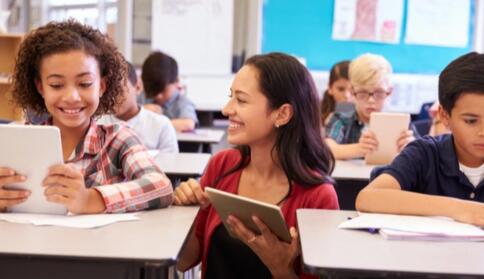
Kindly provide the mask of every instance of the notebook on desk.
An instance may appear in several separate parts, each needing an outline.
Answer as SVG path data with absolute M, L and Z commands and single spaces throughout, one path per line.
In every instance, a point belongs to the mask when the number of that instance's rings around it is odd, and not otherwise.
M 361 229 L 374 231 L 378 229 L 381 235 L 387 239 L 394 240 L 422 240 L 445 241 L 484 241 L 484 230 L 476 226 L 468 224 L 457 222 L 445 217 L 431 217 L 387 214 L 365 213 L 361 213 L 359 216 L 346 221 L 340 224 L 337 228 L 346 229 Z

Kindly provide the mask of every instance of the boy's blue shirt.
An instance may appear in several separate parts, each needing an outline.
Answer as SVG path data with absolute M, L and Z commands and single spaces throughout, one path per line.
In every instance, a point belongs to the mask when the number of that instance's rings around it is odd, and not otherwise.
M 171 119 L 176 118 L 188 118 L 193 120 L 198 125 L 198 120 L 194 104 L 184 95 L 179 92 L 175 92 L 175 93 L 166 103 L 162 105 L 164 115 Z
M 403 190 L 427 194 L 438 195 L 476 201 L 484 202 L 484 179 L 475 188 L 465 175 L 459 168 L 459 164 L 455 150 L 453 136 L 449 134 L 440 136 L 435 138 L 428 136 L 418 139 L 409 144 L 394 160 L 390 165 L 378 168 L 372 173 L 372 179 L 380 174 L 385 173 L 393 176 L 399 183 Z

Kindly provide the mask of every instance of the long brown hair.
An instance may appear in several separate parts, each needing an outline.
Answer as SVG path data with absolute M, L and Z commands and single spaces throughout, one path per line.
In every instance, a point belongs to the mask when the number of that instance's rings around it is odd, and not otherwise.
M 322 123 L 324 124 L 327 118 L 335 109 L 336 103 L 334 97 L 328 92 L 330 87 L 338 80 L 343 78 L 345 79 L 349 79 L 348 73 L 350 61 L 349 60 L 345 60 L 339 62 L 332 67 L 330 71 L 328 89 L 323 93 L 323 97 L 321 103 L 321 115 Z
M 294 113 L 290 121 L 277 129 L 276 140 L 271 152 L 277 152 L 281 165 L 289 181 L 309 187 L 332 181 L 329 176 L 334 168 L 334 157 L 322 137 L 320 131 L 321 121 L 319 111 L 319 98 L 311 74 L 298 60 L 291 56 L 281 53 L 270 53 L 262 55 L 256 55 L 248 59 L 245 64 L 253 67 L 258 70 L 259 86 L 262 92 L 268 100 L 271 109 L 276 109 L 287 103 L 293 107 Z M 241 155 L 241 159 L 237 165 L 222 176 L 222 178 L 246 166 L 250 160 L 250 148 L 246 146 L 236 146 Z

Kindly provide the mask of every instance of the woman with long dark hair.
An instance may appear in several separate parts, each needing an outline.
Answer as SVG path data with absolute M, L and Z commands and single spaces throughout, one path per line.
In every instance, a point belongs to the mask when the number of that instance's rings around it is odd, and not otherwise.
M 252 56 L 237 74 L 232 84 L 230 98 L 222 113 L 229 118 L 228 142 L 238 147 L 220 152 L 212 158 L 200 183 L 192 179 L 180 185 L 176 190 L 175 203 L 179 205 L 200 204 L 201 208 L 195 222 L 195 227 L 181 255 L 178 268 L 184 271 L 202 260 L 202 276 L 209 278 L 271 278 L 307 276 L 302 272 L 298 236 L 296 229 L 296 208 L 315 208 L 338 209 L 338 201 L 330 176 L 334 163 L 331 152 L 322 139 L 320 132 L 321 125 L 318 96 L 311 76 L 305 67 L 293 57 L 280 53 Z M 258 236 L 233 215 L 228 218 L 229 230 L 238 238 L 232 238 L 221 222 L 219 215 L 210 204 L 206 194 L 203 190 L 206 185 L 225 191 L 279 206 L 291 233 L 292 241 L 287 243 L 277 238 L 264 223 L 254 215 L 254 221 L 263 233 Z

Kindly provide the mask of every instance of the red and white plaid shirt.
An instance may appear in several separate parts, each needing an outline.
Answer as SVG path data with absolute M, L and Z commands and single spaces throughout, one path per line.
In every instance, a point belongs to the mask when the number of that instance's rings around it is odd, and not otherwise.
M 83 141 L 79 143 L 75 150 L 75 154 L 65 163 L 70 163 L 77 167 L 84 175 L 86 188 L 93 187 L 101 193 L 106 207 L 106 212 L 121 212 L 134 211 L 152 208 L 166 207 L 172 204 L 173 198 L 173 189 L 170 181 L 156 164 L 134 132 L 128 127 L 122 124 L 106 125 L 99 125 L 92 121 Z M 44 124 L 52 124 L 51 120 Z

